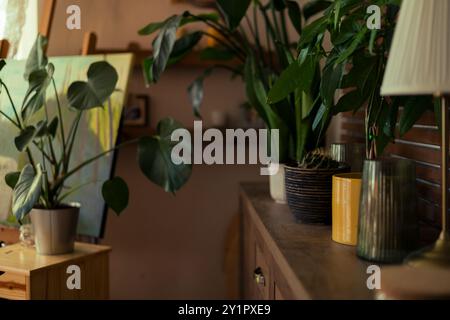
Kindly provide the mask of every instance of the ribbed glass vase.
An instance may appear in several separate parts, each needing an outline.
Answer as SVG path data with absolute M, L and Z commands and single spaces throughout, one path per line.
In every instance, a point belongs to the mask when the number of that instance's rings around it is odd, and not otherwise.
M 419 235 L 419 229 L 416 202 L 416 176 L 415 165 L 413 161 L 398 159 L 381 159 L 379 160 L 366 160 L 364 164 L 360 205 L 357 250 L 357 255 L 366 260 L 385 263 L 394 263 L 401 262 L 409 253 L 417 248 Z

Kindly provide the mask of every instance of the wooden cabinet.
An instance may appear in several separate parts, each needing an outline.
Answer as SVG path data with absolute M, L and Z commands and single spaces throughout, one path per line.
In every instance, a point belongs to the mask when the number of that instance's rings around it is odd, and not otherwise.
M 30 300 L 95 299 L 109 299 L 109 257 L 110 247 L 77 243 L 74 252 L 70 254 L 53 256 L 45 256 L 37 255 L 34 249 L 22 247 L 19 243 L 0 249 L 0 299 L 23 300 Z M 76 272 L 79 274 L 80 288 L 72 288 L 67 285 L 69 277 L 75 274 L 71 266 L 75 266 L 79 268 Z
M 286 205 L 276 204 L 270 197 L 267 184 L 243 184 L 240 197 L 242 219 L 242 294 L 244 299 L 282 300 L 305 299 L 370 299 L 374 297 L 374 293 L 367 288 L 366 283 L 368 276 L 366 272 L 370 264 L 357 259 L 355 252 L 355 248 L 334 243 L 331 239 L 331 228 L 327 226 L 316 226 L 297 224 Z

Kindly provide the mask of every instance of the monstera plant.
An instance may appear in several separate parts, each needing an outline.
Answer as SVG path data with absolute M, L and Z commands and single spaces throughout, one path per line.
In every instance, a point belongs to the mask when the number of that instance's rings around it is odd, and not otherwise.
M 204 94 L 203 83 L 216 69 L 224 69 L 230 71 L 234 78 L 241 78 L 245 84 L 248 102 L 254 108 L 270 130 L 279 129 L 279 157 L 281 164 L 293 160 L 301 161 L 306 152 L 312 150 L 320 142 L 327 125 L 325 121 L 313 126 L 313 122 L 322 105 L 321 98 L 318 94 L 321 75 L 320 68 L 321 53 L 318 49 L 302 59 L 306 61 L 296 80 L 296 92 L 282 97 L 276 94 L 268 95 L 281 73 L 296 61 L 299 53 L 296 46 L 298 39 L 303 37 L 303 26 L 310 18 L 328 7 L 329 1 L 311 1 L 302 8 L 297 1 L 287 0 L 241 0 L 237 1 L 216 0 L 217 12 L 202 14 L 194 14 L 190 12 L 172 16 L 161 22 L 152 22 L 138 32 L 145 37 L 159 31 L 153 43 L 153 54 L 144 61 L 143 67 L 146 80 L 149 85 L 157 82 L 167 68 L 177 63 L 194 50 L 202 38 L 212 39 L 215 44 L 202 49 L 199 53 L 200 58 L 211 62 L 211 67 L 207 68 L 188 88 L 194 114 L 201 118 L 201 106 Z M 177 39 L 177 30 L 189 24 L 198 24 L 202 27 L 195 31 L 189 32 Z M 297 33 L 295 39 L 291 39 L 289 29 L 293 30 Z M 259 32 L 264 29 L 264 36 Z
M 47 41 L 44 37 L 39 36 L 28 58 L 24 75 L 29 84 L 28 89 L 20 107 L 15 105 L 6 84 L 7 79 L 0 78 L 0 92 L 8 96 L 12 112 L 0 109 L 0 114 L 17 128 L 18 135 L 13 141 L 18 151 L 26 154 L 28 162 L 20 172 L 9 173 L 5 178 L 7 185 L 14 189 L 12 211 L 19 222 L 34 208 L 53 210 L 65 207 L 65 199 L 80 187 L 67 184 L 73 175 L 90 164 L 124 146 L 134 143 L 138 144 L 138 162 L 142 171 L 149 179 L 169 192 L 174 193 L 183 186 L 190 176 L 191 167 L 187 165 L 174 165 L 170 160 L 170 155 L 173 145 L 170 139 L 171 132 L 181 126 L 172 119 L 164 119 L 159 123 L 157 135 L 126 142 L 78 164 L 73 164 L 74 144 L 79 134 L 79 125 L 83 114 L 95 108 L 101 108 L 115 91 L 118 78 L 116 70 L 106 61 L 96 62 L 90 65 L 86 81 L 76 81 L 70 85 L 66 96 L 70 110 L 76 115 L 73 121 L 68 123 L 67 118 L 63 117 L 61 99 L 58 94 L 54 77 L 54 66 L 45 55 L 44 51 Z M 129 195 L 128 186 L 119 176 L 103 183 L 102 193 L 105 201 L 118 215 L 127 207 Z M 57 110 L 50 110 L 47 102 L 47 90 L 53 90 L 56 98 Z M 6 61 L 0 60 L 0 70 L 6 65 Z M 51 119 L 50 114 L 57 114 Z

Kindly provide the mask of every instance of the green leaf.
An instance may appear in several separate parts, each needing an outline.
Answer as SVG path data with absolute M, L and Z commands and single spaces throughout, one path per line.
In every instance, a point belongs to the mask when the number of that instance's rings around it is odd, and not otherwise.
M 300 64 L 298 61 L 294 61 L 288 68 L 284 70 L 269 92 L 268 97 L 268 102 L 272 104 L 284 99 L 297 89 L 304 91 L 309 91 L 314 80 L 317 64 L 313 55 L 307 56 L 304 62 Z
M 153 52 L 152 77 L 156 83 L 166 68 L 173 50 L 176 40 L 176 32 L 180 24 L 182 17 L 180 16 L 173 16 L 168 20 L 155 40 L 153 44 Z
M 400 136 L 402 136 L 408 132 L 412 127 L 420 118 L 424 113 L 425 111 L 429 110 L 432 106 L 432 98 L 428 96 L 418 96 L 416 97 L 410 97 L 405 104 L 404 109 L 402 116 L 400 120 L 399 130 L 400 132 Z
M 297 1 L 286 1 L 286 3 L 288 10 L 288 14 L 290 18 L 292 24 L 300 36 L 302 33 L 302 14 L 301 9 Z
M 18 181 L 14 189 L 13 198 L 12 211 L 17 220 L 20 221 L 30 212 L 37 203 L 41 193 L 42 187 L 42 176 L 43 176 L 40 164 L 38 164 L 36 170 L 29 164 L 23 168 Z
M 187 164 L 176 165 L 172 162 L 171 153 L 175 143 L 171 141 L 171 135 L 173 131 L 183 127 L 173 119 L 168 118 L 162 120 L 158 125 L 158 135 L 154 137 L 144 137 L 139 141 L 138 150 L 138 159 L 140 168 L 144 175 L 154 183 L 161 187 L 167 192 L 175 193 L 187 182 L 191 174 L 192 166 Z
M 317 14 L 327 9 L 332 3 L 331 1 L 317 0 L 313 1 L 311 1 L 305 4 L 303 8 L 303 14 L 305 18 L 305 20 L 307 20 Z
M 85 110 L 97 107 L 102 107 L 104 103 L 113 93 L 116 87 L 118 79 L 118 75 L 114 67 L 104 60 L 99 62 L 96 62 L 90 65 L 87 75 L 88 80 L 87 82 L 79 81 L 73 83 L 69 86 L 67 97 L 71 106 L 79 110 Z
M 108 206 L 119 216 L 127 207 L 129 202 L 129 191 L 128 187 L 126 183 L 122 178 L 118 177 L 114 177 L 113 179 L 106 181 L 103 185 L 102 190 L 102 194 L 103 198 Z
M 200 59 L 203 60 L 211 60 L 226 61 L 231 60 L 235 57 L 234 56 L 233 52 L 229 51 L 229 50 L 216 47 L 207 47 L 200 52 Z
M 333 104 L 336 91 L 340 86 L 343 76 L 344 68 L 344 64 L 340 64 L 336 65 L 331 61 L 329 62 L 323 71 L 323 75 L 320 87 L 321 96 L 325 105 L 330 108 Z
M 57 131 L 59 123 L 59 121 L 58 117 L 55 117 L 48 126 L 47 131 L 48 134 L 53 138 L 55 138 Z
M 198 31 L 196 32 L 190 33 L 179 39 L 175 43 L 167 65 L 169 66 L 175 64 L 181 60 L 198 44 L 202 37 L 202 32 Z
M 33 140 L 34 139 L 36 130 L 33 126 L 28 126 L 21 132 L 19 136 L 16 137 L 14 141 L 16 147 L 18 151 L 23 152 L 25 149 Z
M 338 103 L 337 103 L 333 109 L 333 114 L 336 115 L 343 112 L 355 111 L 359 110 L 367 99 L 362 96 L 359 90 L 355 90 L 347 93 L 339 99 Z
M 5 182 L 13 191 L 16 186 L 18 182 L 20 176 L 20 172 L 14 172 L 6 174 L 5 178 Z
M 324 104 L 322 104 L 319 109 L 313 122 L 312 129 L 315 131 L 318 127 L 321 122 L 322 122 L 327 110 L 327 106 Z
M 154 61 L 153 57 L 148 57 L 144 59 L 143 64 L 143 68 L 144 78 L 147 86 L 148 86 L 156 81 L 155 80 L 153 74 L 153 69 Z
M 242 19 L 245 15 L 249 7 L 251 0 L 217 0 L 216 2 L 220 11 L 222 13 L 229 28 L 229 29 L 234 30 L 239 26 Z
M 25 122 L 38 111 L 44 106 L 46 98 L 46 93 L 49 86 L 54 73 L 54 68 L 53 64 L 49 64 L 47 70 L 43 69 L 37 70 L 31 73 L 29 77 L 29 87 L 25 96 L 24 100 L 22 104 L 22 111 L 21 109 L 22 117 Z
M 220 18 L 218 14 L 213 12 L 214 13 L 199 14 L 195 16 L 197 17 L 188 16 L 189 12 L 186 12 L 183 16 L 183 17 L 180 23 L 180 27 L 191 23 L 198 22 L 206 20 L 207 21 L 215 22 L 219 21 Z M 137 32 L 141 35 L 150 35 L 164 27 L 165 25 L 173 16 L 164 21 L 152 23 L 149 24 Z
M 26 66 L 24 76 L 25 80 L 29 82 L 29 78 L 32 73 L 38 70 L 43 70 L 47 66 L 48 60 L 45 54 L 44 50 L 48 43 L 47 38 L 39 34 L 31 50 L 26 62 Z
M 313 41 L 327 30 L 328 21 L 327 17 L 321 17 L 305 27 L 303 29 L 302 33 L 298 46 L 299 49 L 302 49 L 308 46 L 310 46 Z
M 354 38 L 350 45 L 341 53 L 339 58 L 337 59 L 336 64 L 341 64 L 345 62 L 358 48 L 358 47 L 362 42 L 368 30 L 366 26 L 364 26 L 358 33 Z
M 200 109 L 200 107 L 203 101 L 204 93 L 203 86 L 205 78 L 206 77 L 211 75 L 212 71 L 212 69 L 208 69 L 189 86 L 188 91 L 192 106 L 193 106 L 194 115 L 199 118 L 201 118 Z

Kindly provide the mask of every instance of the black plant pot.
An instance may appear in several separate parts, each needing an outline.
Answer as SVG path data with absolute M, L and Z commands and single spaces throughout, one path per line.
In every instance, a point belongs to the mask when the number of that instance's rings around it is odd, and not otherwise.
M 304 169 L 287 165 L 285 168 L 285 184 L 287 201 L 291 211 L 299 222 L 309 224 L 319 224 L 326 225 L 331 224 L 332 200 L 332 176 L 336 174 L 346 173 L 351 170 L 347 165 L 343 165 L 339 168 L 329 169 Z

